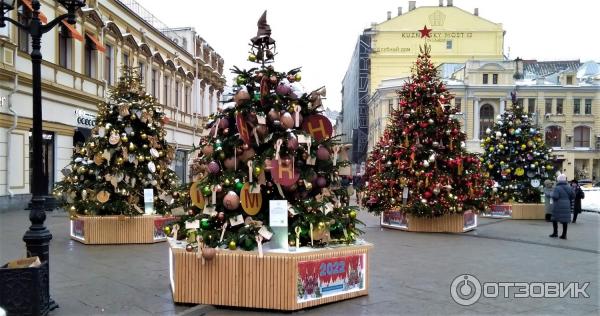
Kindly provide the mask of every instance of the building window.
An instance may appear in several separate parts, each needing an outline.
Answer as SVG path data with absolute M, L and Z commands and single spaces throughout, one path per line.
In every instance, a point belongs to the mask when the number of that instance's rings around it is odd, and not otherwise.
M 141 83 L 144 84 L 145 82 L 145 67 L 144 63 L 140 62 L 138 62 L 138 66 L 139 70 L 138 71 L 140 78 Z
M 492 79 L 493 83 L 492 81 L 493 84 L 498 84 L 498 74 L 494 74 L 492 75 L 493 81 Z
M 104 54 L 105 58 L 104 67 L 104 78 L 110 86 L 113 84 L 113 71 L 114 67 L 113 56 L 113 47 L 110 45 L 105 45 L 105 50 Z
M 585 114 L 587 115 L 591 115 L 592 113 L 592 99 L 585 99 Z
M 389 99 L 388 102 L 388 115 L 392 115 L 391 114 L 393 111 L 394 106 L 393 108 L 394 99 Z
M 189 90 L 190 90 L 188 86 L 185 86 L 184 95 L 184 100 L 185 104 L 184 105 L 186 113 L 192 114 L 191 107 L 191 103 Z
M 550 98 L 546 98 L 545 101 L 545 113 L 547 114 L 551 114 L 552 112 L 552 99 Z
M 483 84 L 488 84 L 488 74 L 483 74 Z
M 536 98 L 529 98 L 528 101 L 528 113 L 535 113 Z
M 573 100 L 574 105 L 573 109 L 573 113 L 579 115 L 577 114 L 581 114 L 581 99 L 576 98 L 574 99 Z
M 568 75 L 566 78 L 566 84 L 568 85 L 572 85 L 573 83 L 573 77 L 572 75 Z
M 563 99 L 561 98 L 557 98 L 556 103 L 557 101 L 556 108 L 556 114 L 563 114 Z
M 545 144 L 551 147 L 561 147 L 561 135 L 562 131 L 560 126 L 550 126 L 546 128 L 545 135 Z
M 97 54 L 95 45 L 91 40 L 87 35 L 85 39 L 84 56 L 84 71 L 85 75 L 92 78 L 96 77 Z
M 18 49 L 23 52 L 30 53 L 32 49 L 31 48 L 30 37 L 27 31 L 20 28 L 18 28 Z M 32 13 L 20 0 L 21 4 L 18 9 L 18 22 L 24 25 L 29 25 Z
M 480 120 L 479 139 L 481 139 L 487 129 L 492 127 L 494 123 L 494 109 L 492 105 L 488 104 L 484 104 L 480 109 Z
M 122 64 L 125 66 L 129 66 L 129 54 L 127 53 L 123 53 L 122 56 Z
M 586 126 L 579 126 L 574 129 L 574 147 L 590 147 L 590 128 Z
M 182 150 L 178 150 L 175 152 L 174 167 L 174 171 L 182 182 L 188 182 L 186 181 L 187 157 L 187 151 Z
M 522 98 L 518 98 L 517 101 L 517 105 L 522 108 L 524 105 L 524 99 Z
M 175 108 L 179 108 L 180 102 L 180 86 L 179 81 L 176 81 L 175 84 Z
M 70 70 L 71 68 L 72 44 L 71 43 L 72 39 L 65 34 L 66 30 L 61 29 L 58 33 L 59 49 L 59 65 Z
M 457 97 L 456 99 L 455 97 L 455 109 L 457 113 L 462 113 L 462 99 Z
M 155 69 L 153 69 L 152 72 L 152 95 L 157 99 L 159 98 L 158 91 L 159 93 L 158 71 Z
M 163 82 L 164 96 L 164 104 L 167 106 L 169 106 L 169 88 L 170 84 L 169 81 L 169 77 L 165 75 L 164 78 Z
M 447 40 L 446 43 L 446 48 L 448 49 L 452 49 L 452 44 L 453 46 L 452 40 Z

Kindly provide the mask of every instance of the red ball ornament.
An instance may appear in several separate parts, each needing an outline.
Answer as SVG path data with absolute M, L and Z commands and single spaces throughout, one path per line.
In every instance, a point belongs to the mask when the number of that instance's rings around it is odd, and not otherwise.
M 217 216 L 218 221 L 223 222 L 225 218 L 225 214 L 223 212 L 219 212 Z
M 280 117 L 280 113 L 274 109 L 271 109 L 268 113 L 268 118 L 272 121 L 279 120 Z
M 223 118 L 219 120 L 219 122 L 218 126 L 220 129 L 224 129 L 229 127 L 229 120 L 224 118 Z
M 432 192 L 428 191 L 427 191 L 423 193 L 424 198 L 426 199 L 430 199 L 432 196 Z
M 325 178 L 321 176 L 319 176 L 316 181 L 317 182 L 317 186 L 321 187 L 321 188 L 326 186 L 327 182 Z
M 206 156 L 209 156 L 213 154 L 214 150 L 212 145 L 208 144 L 209 145 L 205 145 L 202 149 L 202 153 Z
M 289 150 L 293 151 L 297 149 L 299 145 L 298 140 L 294 135 L 293 137 L 289 137 L 287 141 L 287 146 L 288 150 Z

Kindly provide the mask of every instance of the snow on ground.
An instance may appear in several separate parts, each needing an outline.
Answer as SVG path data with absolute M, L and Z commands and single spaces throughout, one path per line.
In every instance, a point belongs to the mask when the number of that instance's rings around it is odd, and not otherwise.
M 585 210 L 591 211 L 600 212 L 600 188 L 596 187 L 594 188 L 582 188 L 585 194 L 585 198 L 582 201 L 582 209 Z

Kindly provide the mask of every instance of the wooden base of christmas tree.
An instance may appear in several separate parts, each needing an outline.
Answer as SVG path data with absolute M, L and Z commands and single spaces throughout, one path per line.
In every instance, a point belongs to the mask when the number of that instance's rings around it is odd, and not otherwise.
M 463 233 L 475 229 L 477 226 L 477 215 L 471 211 L 467 211 L 462 214 L 448 214 L 438 217 L 419 217 L 399 211 L 385 211 L 381 216 L 381 226 L 383 227 L 413 232 L 442 232 Z
M 177 220 L 175 217 L 163 217 L 159 215 L 144 215 L 140 216 L 80 216 L 72 220 L 70 224 L 70 238 L 85 244 L 127 244 L 150 243 L 162 242 L 166 240 L 166 236 L 163 231 L 163 227 L 168 224 Z
M 274 251 L 264 252 L 262 259 L 257 251 L 235 251 L 218 249 L 213 259 L 204 261 L 198 257 L 195 251 L 186 251 L 184 243 L 175 241 L 169 238 L 170 250 L 170 279 L 174 302 L 282 310 L 296 310 L 361 296 L 368 295 L 369 273 L 369 260 L 368 253 L 373 245 L 365 243 L 356 245 L 319 249 L 303 247 L 294 252 L 282 251 Z
M 545 219 L 545 208 L 544 204 L 528 203 L 507 203 L 503 204 L 492 205 L 490 209 L 483 216 L 491 218 L 507 218 L 521 220 L 538 220 Z

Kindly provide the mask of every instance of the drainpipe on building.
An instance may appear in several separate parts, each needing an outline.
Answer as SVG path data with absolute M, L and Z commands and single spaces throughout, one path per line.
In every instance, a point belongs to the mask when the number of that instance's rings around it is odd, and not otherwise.
M 11 158 L 10 156 L 11 152 L 10 147 L 11 149 L 11 135 L 13 130 L 17 128 L 18 117 L 17 113 L 12 109 L 12 98 L 13 94 L 17 92 L 18 86 L 18 72 L 15 76 L 13 89 L 7 97 L 8 105 L 8 110 L 13 116 L 13 123 L 11 127 L 7 131 L 7 157 L 6 161 L 7 165 L 6 168 L 7 172 L 7 193 L 9 194 L 10 198 L 14 197 L 14 192 L 10 188 L 10 177 L 11 169 L 8 165 Z

